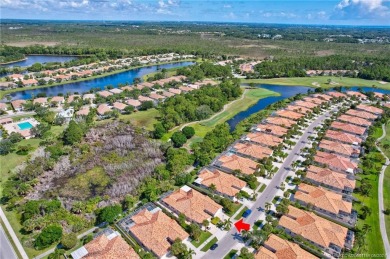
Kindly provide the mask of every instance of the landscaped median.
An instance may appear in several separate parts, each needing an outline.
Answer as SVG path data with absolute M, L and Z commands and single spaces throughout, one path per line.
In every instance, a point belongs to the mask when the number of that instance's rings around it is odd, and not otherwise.
M 200 246 L 211 236 L 211 233 L 207 231 L 202 231 L 202 234 L 200 236 L 198 241 L 194 240 L 191 241 L 191 244 L 195 246 L 194 247 L 198 248 Z
M 211 241 L 206 244 L 201 250 L 203 252 L 207 252 L 210 248 L 210 247 L 216 243 L 217 243 L 218 240 L 217 237 L 214 237 Z
M 242 218 L 242 216 L 247 209 L 248 211 L 248 207 L 245 206 L 245 207 L 241 209 L 239 213 L 238 213 L 234 219 L 236 220 L 240 220 L 238 219 Z

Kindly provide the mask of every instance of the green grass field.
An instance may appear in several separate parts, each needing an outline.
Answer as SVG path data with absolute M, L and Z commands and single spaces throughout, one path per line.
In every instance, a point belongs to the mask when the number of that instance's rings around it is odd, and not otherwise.
M 316 87 L 317 83 L 322 87 L 327 88 L 338 86 L 352 87 L 353 86 L 364 86 L 369 87 L 376 86 L 374 87 L 390 90 L 390 83 L 382 84 L 378 81 L 374 80 L 366 80 L 358 78 L 341 77 L 329 76 L 316 76 L 314 77 L 300 77 L 284 78 L 262 79 L 251 79 L 247 80 L 247 79 L 242 80 L 242 83 L 270 84 L 286 85 L 295 86 L 303 86 Z M 331 79 L 334 84 L 328 84 L 328 79 Z
M 157 109 L 153 108 L 146 111 L 140 111 L 125 115 L 119 115 L 119 120 L 122 120 L 126 122 L 129 121 L 135 126 L 142 128 L 144 128 L 150 131 L 154 129 L 154 124 L 157 123 L 157 119 L 159 115 L 159 113 Z M 105 120 L 97 121 L 96 124 L 104 124 L 116 119 L 107 119 Z
M 215 237 L 200 250 L 204 252 L 205 252 L 209 250 L 212 245 L 214 244 L 218 241 L 217 237 Z
M 202 233 L 199 239 L 199 241 L 193 240 L 192 239 L 191 244 L 195 246 L 197 248 L 207 240 L 211 235 L 211 233 L 207 231 L 202 231 Z
M 234 257 L 232 256 L 235 256 L 237 254 L 238 250 L 233 249 L 223 258 L 226 259 L 230 259 Z
M 384 182 L 383 190 L 384 202 L 385 209 L 386 209 L 390 208 L 390 167 L 389 165 L 385 171 Z M 390 144 L 390 124 L 386 124 L 386 137 L 382 139 L 381 144 L 380 142 L 381 148 L 384 152 L 385 152 L 386 156 L 390 158 L 390 149 L 384 149 L 383 146 L 385 143 Z M 390 215 L 385 215 L 385 221 L 387 234 L 389 239 L 390 239 Z
M 245 206 L 245 207 L 241 209 L 239 213 L 238 213 L 234 219 L 237 220 L 241 219 L 242 216 L 245 211 L 248 210 L 248 207 Z

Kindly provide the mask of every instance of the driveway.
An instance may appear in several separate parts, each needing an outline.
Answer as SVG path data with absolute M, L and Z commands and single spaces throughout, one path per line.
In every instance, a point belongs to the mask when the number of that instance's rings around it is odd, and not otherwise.
M 331 112 L 327 112 L 323 115 L 320 115 L 316 120 L 307 127 L 297 143 L 290 152 L 273 178 L 269 184 L 255 202 L 250 209 L 252 209 L 252 214 L 244 221 L 252 225 L 259 219 L 261 215 L 264 211 L 265 204 L 272 201 L 278 190 L 280 183 L 284 181 L 288 174 L 293 162 L 299 158 L 300 151 L 305 145 L 308 141 L 308 137 L 313 135 L 313 133 L 308 133 L 315 131 L 314 129 L 322 123 L 327 118 L 326 116 Z M 237 247 L 241 243 L 242 247 L 244 245 L 243 241 L 240 235 L 234 227 L 224 236 L 224 238 L 218 241 L 219 246 L 215 251 L 210 251 L 204 256 L 201 258 L 223 258 L 232 249 Z M 334 111 L 338 108 L 336 108 L 331 111 Z
M 0 250 L 0 259 L 17 259 L 17 257 L 14 250 L 13 249 L 11 244 L 6 235 L 2 226 L 0 226 L 0 245 L 1 243 Z

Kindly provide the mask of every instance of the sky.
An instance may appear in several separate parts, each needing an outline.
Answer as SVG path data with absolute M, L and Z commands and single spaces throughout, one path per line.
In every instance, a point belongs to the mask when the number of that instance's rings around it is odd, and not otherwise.
M 308 0 L 304 1 L 288 0 L 228 0 L 224 1 L 202 0 L 0 0 L 0 17 L 12 19 L 35 19 L 58 20 L 98 20 L 105 21 L 109 20 L 148 21 L 206 21 L 229 22 L 272 23 L 289 24 L 362 25 L 390 25 L 390 0 Z

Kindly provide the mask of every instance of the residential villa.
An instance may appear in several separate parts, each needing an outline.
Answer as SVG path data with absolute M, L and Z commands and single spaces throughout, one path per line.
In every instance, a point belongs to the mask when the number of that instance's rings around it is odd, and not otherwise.
M 334 98 L 347 98 L 347 95 L 343 93 L 335 91 L 333 92 L 327 92 L 327 96 L 328 95 Z
M 140 95 L 139 97 L 138 95 L 138 101 L 142 102 L 141 103 L 149 101 L 153 102 L 154 100 L 146 96 L 144 96 Z
M 249 133 L 243 137 L 243 140 L 253 143 L 259 144 L 263 146 L 270 147 L 276 147 L 283 142 L 283 139 L 269 134 L 267 134 L 260 132 L 251 132 L 253 133 Z
M 356 110 L 352 109 L 351 109 L 346 112 L 347 115 L 354 116 L 364 119 L 372 121 L 379 117 L 369 112 Z
M 83 96 L 83 100 L 90 100 L 88 101 L 93 102 L 93 100 L 97 99 L 96 98 L 95 94 L 84 94 Z
M 353 116 L 344 115 L 344 114 L 339 117 L 338 116 L 338 120 L 348 123 L 349 123 L 362 127 L 367 127 L 371 126 L 372 122 L 364 119 Z
M 120 102 L 117 102 L 113 103 L 113 109 L 117 110 L 122 113 L 126 110 L 124 109 L 129 105 L 124 104 Z
M 55 104 L 60 105 L 64 104 L 65 100 L 66 99 L 62 96 L 55 96 L 51 98 L 50 103 L 57 103 Z
M 301 106 L 291 105 L 287 105 L 289 106 L 285 107 L 285 110 L 288 110 L 296 112 L 296 113 L 307 114 L 312 112 L 312 109 L 306 108 Z
M 235 171 L 248 175 L 253 174 L 257 169 L 258 165 L 259 164 L 254 161 L 250 159 L 242 157 L 230 152 L 224 154 L 217 159 L 213 164 L 214 166 L 222 169 L 223 170 L 231 173 Z
M 88 106 L 83 106 L 85 107 L 81 107 L 81 109 L 75 113 L 77 117 L 78 116 L 86 116 L 88 115 L 90 111 L 90 107 Z
M 38 81 L 35 79 L 25 79 L 27 80 L 23 80 L 21 81 L 24 86 L 33 86 L 38 84 Z
M 317 257 L 311 254 L 305 250 L 300 247 L 299 245 L 281 238 L 274 234 L 271 234 L 268 238 L 260 248 L 258 252 L 255 255 L 255 259 L 316 259 Z
M 362 139 L 352 134 L 351 134 L 341 131 L 327 130 L 325 136 L 326 138 L 343 143 L 355 145 L 359 145 L 362 143 Z
M 311 95 L 316 98 L 322 99 L 328 102 L 331 101 L 332 97 L 328 95 L 324 94 L 313 94 L 315 95 Z
M 359 92 L 355 91 L 346 91 L 346 94 L 349 96 L 354 96 L 362 100 L 368 99 L 367 98 L 367 96 Z
M 132 99 L 128 99 L 127 101 L 126 99 L 126 103 L 131 106 L 132 106 L 137 109 L 140 107 L 141 107 L 141 102 L 137 100 Z
M 104 90 L 105 91 L 101 91 L 97 92 L 97 94 L 104 98 L 106 98 L 114 94 L 108 91 Z
M 99 114 L 101 117 L 105 116 L 105 114 L 111 111 L 111 108 L 106 104 L 100 104 L 97 109 L 98 116 Z
M 376 92 L 374 92 L 374 97 L 380 100 L 383 100 L 384 99 L 386 95 L 382 93 Z
M 78 95 L 74 94 L 76 95 L 69 95 L 67 99 L 67 103 L 71 103 L 76 100 L 80 98 L 82 96 Z
M 344 194 L 351 195 L 356 186 L 356 181 L 353 176 L 333 171 L 327 168 L 323 168 L 312 165 L 310 165 L 307 170 L 305 180 L 314 184 L 322 186 L 327 188 L 333 191 Z
M 360 154 L 360 150 L 361 149 L 356 146 L 355 147 L 351 145 L 338 142 L 331 141 L 326 139 L 323 139 L 319 144 L 319 148 L 328 151 L 328 152 L 343 156 L 348 158 L 349 157 L 357 158 Z
M 288 130 L 288 129 L 285 128 L 277 125 L 269 124 L 258 124 L 255 128 L 255 130 L 259 132 L 263 132 L 269 134 L 279 137 L 282 137 L 287 134 Z
M 151 210 L 145 209 L 131 217 L 131 222 L 128 230 L 131 235 L 144 247 L 160 258 L 169 253 L 170 247 L 177 238 L 183 241 L 189 237 L 188 233 L 184 231 L 176 221 L 165 214 L 158 208 Z
M 181 94 L 182 91 L 180 89 L 170 88 L 169 87 L 168 91 L 174 94 Z
M 303 114 L 288 110 L 278 110 L 275 114 L 281 117 L 294 120 L 297 120 L 305 116 Z
M 162 95 L 166 97 L 171 97 L 175 96 L 175 94 L 171 92 L 166 91 L 162 91 L 161 94 Z
M 347 132 L 359 137 L 363 137 L 366 134 L 367 128 L 363 127 L 361 127 L 347 123 L 337 121 L 333 121 L 329 128 L 333 128 L 337 130 L 343 130 L 341 131 Z
M 196 223 L 201 224 L 205 220 L 209 220 L 213 217 L 220 215 L 222 212 L 222 206 L 213 201 L 211 198 L 185 185 L 179 189 L 175 191 L 168 196 L 162 199 L 162 202 L 167 205 L 168 208 L 174 211 L 178 214 L 183 213 L 188 220 Z
M 323 218 L 322 218 L 311 212 L 304 211 L 290 205 L 288 208 L 289 212 L 286 215 L 282 216 L 279 222 L 279 227 L 285 230 L 285 232 L 293 236 L 300 236 L 320 249 L 336 257 L 339 257 L 343 248 L 350 249 L 352 248 L 353 240 L 353 232 L 348 230 L 348 228 L 339 225 Z
M 310 102 L 318 105 L 322 105 L 323 103 L 327 103 L 327 101 L 319 98 L 310 97 L 307 97 L 303 98 L 303 101 L 308 102 Z
M 166 97 L 156 93 L 151 93 L 149 96 L 150 98 L 158 102 L 164 100 Z
M 102 259 L 115 258 L 138 259 L 140 258 L 130 245 L 122 238 L 118 232 L 110 231 L 112 232 L 106 234 L 104 233 L 101 234 L 88 243 L 76 250 L 71 253 L 72 259 L 94 259 L 98 258 Z
M 111 92 L 113 94 L 119 94 L 123 92 L 124 91 L 118 88 L 114 88 L 107 91 Z
M 356 214 L 352 213 L 352 201 L 343 199 L 343 195 L 327 190 L 323 188 L 302 183 L 297 187 L 297 191 L 294 195 L 294 200 L 298 201 L 302 205 L 306 207 L 310 206 L 311 203 L 313 209 L 320 214 L 324 215 L 338 221 L 343 223 L 347 223 L 353 226 L 356 221 Z
M 334 170 L 341 173 L 352 174 L 358 173 L 357 172 L 358 167 L 356 163 L 352 162 L 350 159 L 333 154 L 328 153 L 324 152 L 318 151 L 314 157 L 314 161 L 322 165 L 328 166 L 329 169 Z
M 383 113 L 383 110 L 379 108 L 373 106 L 361 104 L 360 104 L 355 108 L 358 110 L 366 111 L 379 116 L 380 115 Z
M 7 109 L 7 104 L 5 103 L 0 103 L 0 110 L 5 111 L 7 111 L 8 107 Z
M 236 194 L 246 186 L 246 182 L 238 178 L 231 174 L 226 173 L 214 168 L 204 168 L 199 172 L 198 177 L 195 181 L 195 183 L 203 186 L 209 188 L 212 184 L 215 188 L 215 191 L 222 195 L 232 198 L 236 196 Z
M 262 146 L 253 144 L 247 142 L 243 143 L 241 142 L 237 142 L 237 143 L 233 145 L 229 151 L 243 156 L 252 159 L 259 160 L 265 158 L 267 158 L 272 155 L 273 151 L 273 150 L 267 147 Z
M 297 123 L 296 121 L 284 118 L 278 117 L 268 117 L 265 121 L 268 123 L 284 127 L 289 128 L 290 128 Z
M 11 101 L 11 106 L 12 106 L 14 110 L 18 112 L 23 110 L 24 107 L 23 107 L 26 102 L 25 100 L 13 100 L 15 101 Z
M 179 89 L 183 92 L 188 93 L 186 92 L 190 92 L 196 89 L 190 87 L 184 86 L 180 86 Z
M 33 104 L 35 105 L 36 104 L 40 104 L 42 106 L 46 106 L 48 103 L 48 98 L 44 97 L 39 97 L 41 98 L 37 98 L 33 100 Z
M 293 104 L 296 106 L 299 106 L 305 108 L 314 109 L 312 108 L 318 107 L 318 104 L 316 104 L 311 102 L 299 100 L 297 102 L 296 100 Z

